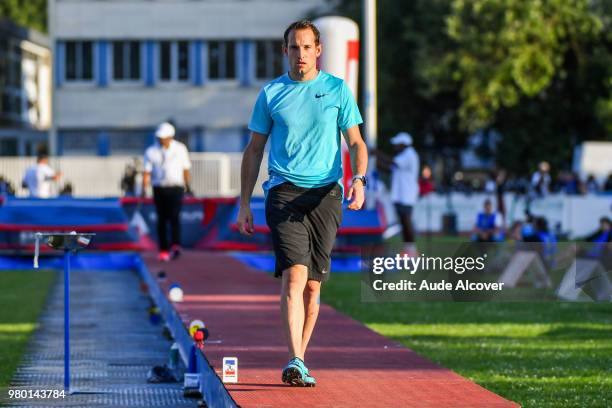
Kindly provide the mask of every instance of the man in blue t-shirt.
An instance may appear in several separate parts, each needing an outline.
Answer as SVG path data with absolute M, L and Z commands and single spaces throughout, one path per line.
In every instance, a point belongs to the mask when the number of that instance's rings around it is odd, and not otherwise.
M 292 23 L 285 32 L 283 50 L 288 59 L 291 71 L 265 85 L 258 96 L 249 125 L 251 140 L 244 153 L 242 163 L 240 208 L 237 221 L 241 234 L 249 235 L 253 234 L 253 218 L 250 207 L 250 199 L 257 179 L 266 141 L 270 138 L 270 149 L 268 161 L 269 179 L 264 184 L 266 195 L 266 220 L 271 232 L 276 261 L 275 276 L 282 277 L 281 312 L 291 360 L 282 372 L 282 382 L 299 386 L 314 386 L 316 382 L 304 364 L 304 355 L 318 316 L 320 285 L 329 278 L 331 253 L 342 214 L 342 202 L 344 193 L 342 189 L 341 132 L 343 133 L 351 150 L 356 172 L 347 195 L 350 210 L 360 210 L 364 201 L 365 176 L 367 165 L 367 148 L 358 129 L 362 119 L 354 98 L 344 81 L 317 69 L 316 62 L 321 53 L 319 30 L 309 20 Z

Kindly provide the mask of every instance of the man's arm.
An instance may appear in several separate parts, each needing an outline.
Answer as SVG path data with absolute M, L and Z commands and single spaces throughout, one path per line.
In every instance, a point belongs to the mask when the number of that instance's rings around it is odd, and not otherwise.
M 187 168 L 183 170 L 183 175 L 185 187 L 185 190 L 187 194 L 191 194 L 192 193 L 191 188 L 191 177 L 190 170 L 191 169 Z
M 144 197 L 146 196 L 147 189 L 150 183 L 150 179 L 151 173 L 152 172 L 146 171 L 143 172 L 142 183 L 142 190 L 141 194 L 143 198 Z
M 344 135 L 351 154 L 352 167 L 354 170 L 355 174 L 365 175 L 367 171 L 368 157 L 368 152 L 367 147 L 362 137 L 358 126 L 357 125 L 345 130 Z M 361 181 L 356 181 L 351 186 L 347 195 L 347 199 L 352 200 L 348 207 L 349 209 L 358 210 L 362 208 L 365 199 L 364 186 Z
M 183 175 L 184 189 L 186 194 L 192 194 L 191 185 L 191 174 L 190 170 L 192 165 L 189 157 L 189 153 L 187 147 L 183 145 L 184 158 L 183 169 Z
M 255 132 L 251 132 L 251 139 L 244 152 L 241 165 L 241 182 L 240 205 L 237 222 L 240 233 L 250 236 L 253 232 L 253 218 L 250 206 L 251 197 L 258 177 L 265 146 L 267 139 L 267 135 Z

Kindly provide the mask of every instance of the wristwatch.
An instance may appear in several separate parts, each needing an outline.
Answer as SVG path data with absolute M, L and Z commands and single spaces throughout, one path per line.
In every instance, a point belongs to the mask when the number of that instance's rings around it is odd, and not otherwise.
M 365 188 L 366 184 L 367 186 L 367 181 L 366 176 L 357 174 L 352 177 L 352 182 L 353 184 L 356 180 L 360 180 Z

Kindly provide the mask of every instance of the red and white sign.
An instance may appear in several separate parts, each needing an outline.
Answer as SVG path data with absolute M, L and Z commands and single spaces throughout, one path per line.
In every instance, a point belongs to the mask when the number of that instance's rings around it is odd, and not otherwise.
M 223 357 L 223 383 L 238 383 L 238 361 L 237 357 Z

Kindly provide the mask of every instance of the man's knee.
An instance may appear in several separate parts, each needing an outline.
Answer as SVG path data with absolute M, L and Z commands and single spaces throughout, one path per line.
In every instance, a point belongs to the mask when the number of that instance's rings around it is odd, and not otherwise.
M 284 291 L 289 297 L 293 297 L 302 296 L 306 284 L 307 276 L 307 270 L 306 266 L 302 265 L 293 265 L 283 271 L 283 287 Z
M 306 285 L 304 292 L 305 301 L 308 303 L 314 303 L 319 304 L 320 289 L 321 283 L 317 281 L 313 280 L 309 280 Z

